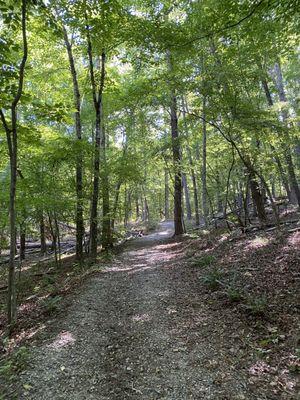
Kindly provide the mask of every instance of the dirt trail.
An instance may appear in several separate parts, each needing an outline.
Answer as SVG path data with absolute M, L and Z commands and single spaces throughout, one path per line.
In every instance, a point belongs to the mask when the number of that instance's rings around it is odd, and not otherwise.
M 246 374 L 233 359 L 232 351 L 219 335 L 224 327 L 219 327 L 205 302 L 201 303 L 201 294 L 192 280 L 182 277 L 178 263 L 180 257 L 177 244 L 169 241 L 172 231 L 172 223 L 166 222 L 161 224 L 159 232 L 130 242 L 110 268 L 86 281 L 79 292 L 71 295 L 70 303 L 64 314 L 47 326 L 44 343 L 32 348 L 32 367 L 21 375 L 21 392 L 18 399 L 47 400 L 79 400 L 166 399 L 170 400 L 201 399 L 272 399 L 262 393 L 257 397 L 249 387 Z

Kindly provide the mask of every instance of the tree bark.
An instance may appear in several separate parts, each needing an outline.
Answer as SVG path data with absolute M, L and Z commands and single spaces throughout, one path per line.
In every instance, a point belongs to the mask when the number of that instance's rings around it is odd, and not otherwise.
M 40 220 L 40 248 L 41 254 L 45 254 L 47 249 L 46 245 L 45 232 L 45 225 L 44 220 L 43 213 L 41 213 Z
M 58 221 L 56 216 L 56 214 L 54 218 L 55 228 L 55 234 L 57 246 L 58 254 L 58 264 L 61 265 L 61 248 L 60 231 Z
M 145 220 L 148 221 L 149 221 L 150 217 L 149 206 L 148 207 L 148 202 L 146 197 L 144 197 L 145 211 Z
M 166 167 L 164 170 L 164 179 L 165 177 L 164 184 L 164 210 L 165 218 L 166 220 L 170 218 L 170 211 L 169 192 L 169 180 L 168 171 Z
M 121 181 L 119 181 L 116 186 L 115 197 L 113 207 L 112 215 L 111 226 L 111 230 L 113 231 L 115 226 L 116 214 L 118 206 L 119 195 L 121 186 Z
M 97 255 L 98 235 L 98 209 L 99 187 L 99 181 L 100 159 L 100 116 L 98 112 L 96 115 L 96 124 L 95 145 L 94 154 L 93 177 L 93 188 L 91 205 L 90 228 L 90 253 L 91 257 L 95 259 Z
M 258 217 L 261 223 L 263 224 L 267 221 L 267 217 L 265 211 L 264 203 L 264 199 L 254 173 L 252 170 L 248 170 L 249 175 L 249 179 L 250 189 L 253 201 L 255 204 L 256 209 Z
M 217 205 L 217 209 L 219 213 L 223 212 L 223 205 L 221 193 L 221 183 L 219 173 L 219 172 L 217 169 L 216 178 L 217 190 L 216 195 Z
M 55 265 L 58 266 L 57 246 L 57 242 L 56 229 L 55 231 L 52 222 L 52 218 L 50 213 L 49 211 L 48 216 L 49 226 L 52 238 L 52 250 L 54 251 L 55 261 Z
M 182 183 L 183 185 L 185 198 L 186 214 L 188 220 L 191 220 L 192 218 L 191 206 L 190 199 L 189 191 L 187 183 L 187 178 L 185 173 L 182 173 Z
M 201 175 L 202 191 L 202 209 L 205 227 L 207 227 L 208 223 L 208 216 L 207 193 L 207 171 L 206 173 L 207 165 L 207 137 L 206 114 L 206 99 L 204 96 L 203 100 L 202 123 L 202 171 Z
M 84 232 L 83 209 L 83 158 L 81 145 L 82 139 L 81 112 L 81 98 L 77 76 L 77 73 L 71 44 L 65 27 L 62 26 L 65 44 L 67 51 L 69 63 L 69 67 L 72 79 L 73 89 L 74 106 L 75 110 L 74 115 L 76 137 L 78 145 L 76 149 L 76 223 L 76 258 L 80 263 L 83 258 L 83 246 Z
M 280 159 L 278 155 L 274 146 L 270 143 L 270 147 L 273 153 L 274 159 L 277 165 L 278 169 L 281 179 L 283 185 L 286 191 L 289 201 L 292 202 L 292 197 L 290 189 L 288 180 Z M 262 80 L 262 86 L 263 86 L 267 101 L 269 106 L 272 107 L 274 103 L 273 102 L 272 98 L 267 81 L 264 77 Z
M 187 144 L 186 149 L 188 158 L 189 166 L 190 164 L 191 177 L 193 189 L 194 204 L 195 214 L 195 219 L 196 227 L 200 225 L 199 204 L 198 196 L 197 183 L 196 175 L 191 151 L 189 144 L 188 146 Z M 187 106 L 183 97 L 182 101 L 183 113 L 183 119 L 184 129 L 187 136 L 188 137 L 189 136 L 189 132 L 188 127 L 186 120 L 186 116 Z M 200 158 L 200 154 L 197 155 L 199 156 L 198 161 Z M 198 152 L 199 154 L 199 150 L 198 148 Z
M 22 225 L 21 224 L 20 231 L 20 260 L 25 260 L 25 255 L 26 237 L 26 231 L 24 226 Z
M 191 169 L 191 176 L 193 188 L 194 203 L 195 215 L 195 220 L 196 226 L 199 226 L 200 224 L 199 203 L 198 196 L 197 181 L 195 172 L 192 159 L 191 151 L 189 147 L 187 147 L 188 156 Z
M 96 259 L 98 242 L 98 209 L 99 187 L 100 163 L 100 157 L 101 135 L 102 123 L 101 119 L 103 94 L 105 79 L 105 60 L 106 58 L 104 50 L 101 55 L 100 78 L 100 82 L 98 90 L 95 78 L 92 45 L 90 35 L 90 29 L 87 23 L 86 28 L 87 42 L 88 48 L 89 70 L 92 89 L 92 94 L 95 113 L 95 141 L 94 154 L 93 177 L 93 188 L 91 204 L 90 227 L 90 256 L 92 259 Z
M 136 221 L 138 221 L 140 216 L 139 200 L 138 195 L 137 195 L 135 199 L 136 207 Z
M 282 118 L 286 125 L 286 130 L 285 134 L 286 140 L 284 144 L 284 151 L 285 159 L 287 164 L 290 181 L 290 185 L 294 193 L 297 200 L 298 205 L 300 208 L 300 189 L 298 184 L 292 157 L 289 141 L 289 135 L 287 123 L 288 116 L 288 112 L 284 109 L 282 112 Z M 287 103 L 287 100 L 285 92 L 282 73 L 280 63 L 276 62 L 274 70 L 275 70 L 276 84 L 279 96 L 281 102 Z
M 103 215 L 102 228 L 102 241 L 101 239 L 103 249 L 106 250 L 113 247 L 111 231 L 111 224 L 110 207 L 109 184 L 109 179 L 107 163 L 106 152 L 106 133 L 103 124 L 102 128 L 101 147 L 102 176 L 102 211 Z M 103 123 L 103 113 L 102 115 L 102 125 Z
M 170 104 L 171 126 L 172 153 L 173 157 L 174 177 L 174 222 L 175 236 L 180 235 L 184 233 L 182 210 L 182 186 L 181 163 L 180 149 L 179 136 L 178 126 L 177 107 L 177 101 L 175 91 L 170 82 Z M 167 60 L 169 71 L 172 74 L 172 61 L 170 51 L 167 51 Z
M 0 117 L 6 134 L 10 163 L 10 184 L 9 207 L 10 242 L 10 255 L 9 262 L 8 285 L 7 307 L 8 329 L 8 333 L 11 334 L 16 320 L 16 298 L 15 275 L 16 236 L 16 209 L 15 204 L 17 180 L 17 164 L 18 146 L 17 117 L 17 107 L 23 91 L 25 68 L 28 54 L 26 16 L 27 15 L 26 0 L 22 0 L 21 7 L 21 23 L 22 31 L 23 53 L 22 59 L 19 68 L 17 90 L 10 107 L 11 117 L 11 128 L 7 123 L 5 115 L 2 109 L 0 109 Z
M 124 201 L 124 228 L 127 228 L 130 218 L 131 214 L 131 191 L 130 187 L 128 190 L 125 186 Z

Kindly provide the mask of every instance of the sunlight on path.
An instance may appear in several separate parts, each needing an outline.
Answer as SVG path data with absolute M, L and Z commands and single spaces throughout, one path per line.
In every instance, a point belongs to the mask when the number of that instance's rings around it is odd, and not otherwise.
M 204 329 L 209 330 L 213 319 L 203 303 L 199 302 L 200 307 L 193 318 L 193 308 L 187 309 L 195 295 L 190 280 L 181 279 L 176 268 L 182 256 L 181 250 L 177 243 L 169 240 L 173 234 L 173 221 L 160 222 L 158 231 L 131 241 L 126 244 L 122 253 L 116 256 L 114 262 L 101 273 L 86 281 L 77 293 L 71 294 L 71 304 L 57 320 L 50 321 L 47 328 L 47 337 L 42 344 L 32 350 L 32 368 L 22 374 L 19 400 L 124 400 L 128 399 L 139 400 L 161 399 L 168 400 L 184 400 L 193 399 L 220 400 L 225 398 L 254 400 L 252 396 L 242 397 L 244 386 L 244 377 L 239 375 L 230 377 L 228 384 L 224 383 L 223 387 L 215 383 L 218 369 L 213 370 L 207 367 L 208 361 L 214 358 L 216 350 L 211 342 L 211 333 L 204 335 Z M 240 397 L 226 396 L 232 391 Z

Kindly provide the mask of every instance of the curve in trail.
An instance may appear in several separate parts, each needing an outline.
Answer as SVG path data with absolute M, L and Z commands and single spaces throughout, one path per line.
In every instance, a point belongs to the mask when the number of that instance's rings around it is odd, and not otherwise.
M 22 374 L 20 399 L 43 400 L 78 400 L 167 399 L 171 400 L 200 399 L 253 399 L 249 393 L 245 398 L 245 377 L 233 372 L 231 379 L 220 386 L 218 382 L 218 369 L 211 368 L 210 363 L 220 352 L 210 335 L 216 328 L 205 305 L 200 302 L 195 316 L 189 307 L 191 296 L 196 301 L 196 293 L 192 283 L 182 279 L 178 269 L 180 254 L 178 245 L 169 239 L 173 232 L 173 226 L 170 221 L 161 224 L 158 232 L 130 242 L 112 265 L 103 272 L 88 279 L 76 294 L 71 294 L 71 304 L 60 317 L 47 328 L 47 338 L 32 350 L 32 364 L 31 369 Z

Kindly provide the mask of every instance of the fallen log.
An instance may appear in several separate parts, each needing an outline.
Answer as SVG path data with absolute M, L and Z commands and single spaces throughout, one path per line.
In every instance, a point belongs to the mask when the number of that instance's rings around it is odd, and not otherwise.
M 245 233 L 249 233 L 260 230 L 271 231 L 276 229 L 277 228 L 276 224 L 272 223 L 268 223 L 270 224 L 260 225 L 251 225 L 253 226 L 243 228 L 243 232 Z M 299 219 L 294 219 L 292 220 L 286 221 L 282 221 L 278 224 L 282 226 L 297 223 L 299 223 Z M 300 229 L 300 226 L 295 229 Z

